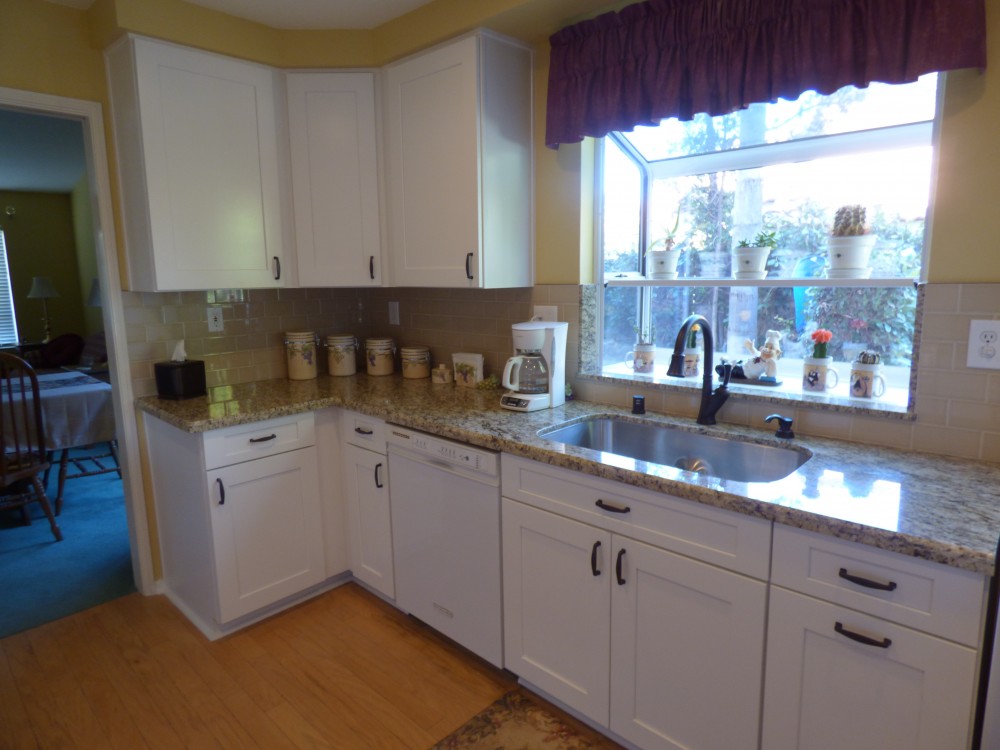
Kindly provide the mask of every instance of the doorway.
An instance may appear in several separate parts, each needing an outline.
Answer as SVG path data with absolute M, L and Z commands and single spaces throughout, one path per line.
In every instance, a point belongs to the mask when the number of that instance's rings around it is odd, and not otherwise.
M 101 321 L 105 335 L 114 409 L 132 568 L 135 586 L 142 594 L 154 593 L 152 557 L 140 465 L 138 428 L 133 405 L 133 399 L 117 251 L 103 117 L 100 103 L 0 87 L 0 109 L 76 121 L 81 125 L 89 197 L 86 208 L 90 213 L 96 277 L 102 293 Z

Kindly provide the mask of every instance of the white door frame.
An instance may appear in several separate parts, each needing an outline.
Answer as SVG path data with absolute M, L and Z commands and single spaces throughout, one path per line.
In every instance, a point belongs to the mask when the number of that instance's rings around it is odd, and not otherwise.
M 84 145 L 93 219 L 98 277 L 103 294 L 102 315 L 107 341 L 119 454 L 121 464 L 134 580 L 139 591 L 144 594 L 155 593 L 151 548 L 141 469 L 138 426 L 133 403 L 133 393 L 121 288 L 104 127 L 101 103 L 0 87 L 0 107 L 80 121 L 83 127 Z

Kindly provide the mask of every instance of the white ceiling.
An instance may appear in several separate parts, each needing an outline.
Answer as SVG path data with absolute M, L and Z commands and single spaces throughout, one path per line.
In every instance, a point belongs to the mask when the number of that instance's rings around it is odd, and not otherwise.
M 432 0 L 185 0 L 191 3 L 280 29 L 371 29 L 426 4 Z M 82 9 L 88 8 L 94 0 L 48 0 L 56 3 Z

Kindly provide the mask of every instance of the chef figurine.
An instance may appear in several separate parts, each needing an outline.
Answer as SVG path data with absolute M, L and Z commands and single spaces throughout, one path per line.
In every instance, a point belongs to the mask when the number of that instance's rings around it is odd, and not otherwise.
M 743 369 L 747 379 L 768 383 L 776 383 L 777 361 L 782 355 L 780 344 L 782 334 L 775 330 L 767 330 L 765 334 L 765 342 L 759 350 L 754 345 L 753 341 L 749 339 L 745 340 L 745 348 L 753 355 L 751 359 L 743 363 Z

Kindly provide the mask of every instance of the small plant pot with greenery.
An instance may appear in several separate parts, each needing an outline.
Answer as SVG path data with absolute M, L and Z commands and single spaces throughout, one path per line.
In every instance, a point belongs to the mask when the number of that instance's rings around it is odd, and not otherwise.
M 672 229 L 663 237 L 652 242 L 646 250 L 645 274 L 647 278 L 665 280 L 676 279 L 678 275 L 677 268 L 681 251 L 676 245 L 674 237 L 678 227 L 682 206 L 678 206 L 675 223 Z
M 760 231 L 752 241 L 744 239 L 739 242 L 732 255 L 732 267 L 733 277 L 737 279 L 763 279 L 767 276 L 766 263 L 771 251 L 777 247 L 775 232 L 768 232 Z
M 869 233 L 866 221 L 866 209 L 859 205 L 846 205 L 836 211 L 833 227 L 829 243 L 827 278 L 868 278 L 871 274 L 870 257 L 875 241 L 875 235 Z

